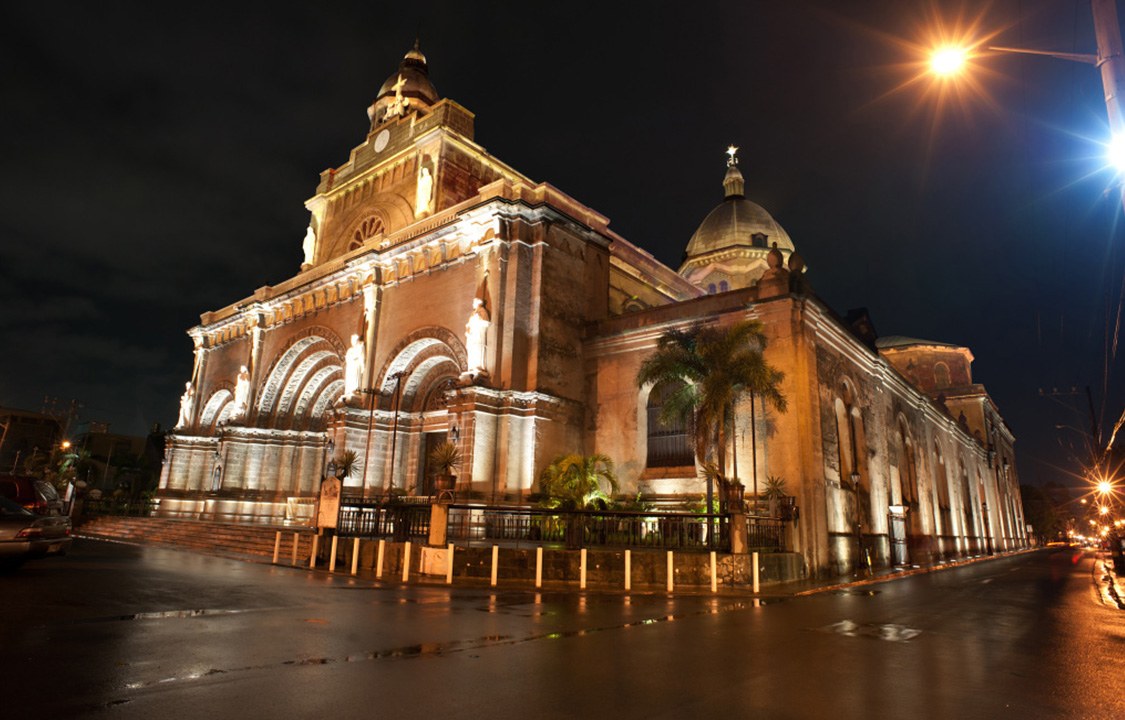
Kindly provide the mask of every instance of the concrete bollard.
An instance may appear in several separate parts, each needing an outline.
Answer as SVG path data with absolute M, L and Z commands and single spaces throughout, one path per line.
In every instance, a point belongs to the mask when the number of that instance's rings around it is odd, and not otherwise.
M 360 538 L 356 537 L 353 541 L 353 549 L 352 556 L 351 573 L 353 576 L 357 574 L 360 550 Z
M 713 593 L 717 592 L 717 558 L 716 551 L 711 551 L 710 556 L 710 569 L 711 591 Z
M 329 570 L 331 572 L 335 572 L 335 568 L 337 559 L 336 555 L 338 543 L 338 536 L 334 534 L 332 537 Z
M 310 569 L 315 568 L 318 549 L 319 534 L 312 536 L 312 542 L 310 556 L 310 561 L 309 565 Z
M 624 588 L 626 591 L 631 590 L 631 550 L 627 549 L 624 552 L 625 569 L 624 574 Z
M 446 580 L 447 584 L 451 584 L 453 577 L 453 569 L 454 547 L 453 543 L 449 543 L 447 549 L 447 565 Z
M 492 551 L 491 582 L 492 587 L 497 585 L 498 569 L 498 546 L 493 544 Z
M 587 571 L 587 549 L 583 547 L 580 551 L 580 589 L 586 589 Z
M 384 560 L 385 540 L 380 538 L 378 546 L 376 569 L 376 578 L 381 579 L 383 570 Z
M 411 555 L 411 541 L 406 541 L 404 545 L 403 567 L 402 578 L 402 582 L 408 582 L 409 578 Z
M 752 554 L 752 576 L 753 574 L 752 587 L 753 593 L 757 594 L 759 591 L 759 553 L 755 551 Z
M 275 538 L 275 542 L 272 562 L 275 564 L 278 564 L 281 543 L 282 533 L 281 531 L 276 531 Z
M 298 561 L 299 532 L 293 532 L 293 543 L 291 555 L 291 565 L 297 565 Z
M 674 553 L 670 549 L 667 553 L 667 590 L 670 594 L 674 588 Z
M 536 570 L 535 587 L 539 589 L 542 585 L 542 574 L 543 552 L 542 545 L 536 548 Z

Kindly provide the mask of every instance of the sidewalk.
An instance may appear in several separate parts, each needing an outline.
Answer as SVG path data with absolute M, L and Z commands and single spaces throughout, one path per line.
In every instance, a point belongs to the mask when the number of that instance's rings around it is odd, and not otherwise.
M 709 586 L 677 585 L 670 594 L 768 599 L 795 597 L 844 590 L 920 574 L 935 572 L 984 561 L 1037 551 L 1042 548 L 1029 549 L 976 556 L 931 564 L 881 569 L 832 578 L 808 579 L 761 585 L 756 595 L 749 586 L 733 587 L 721 584 L 713 594 Z M 484 589 L 492 587 L 488 579 L 457 577 L 450 586 L 442 576 L 422 575 L 412 569 L 409 582 L 404 583 L 399 573 L 387 571 L 378 579 L 373 568 L 360 568 L 354 576 L 344 563 L 338 563 L 335 572 L 330 573 L 326 563 L 320 563 L 313 569 L 306 563 L 291 564 L 286 557 L 281 557 L 275 567 L 303 570 L 334 577 L 349 578 L 390 586 L 408 585 Z M 668 595 L 668 589 L 660 584 L 634 585 L 628 592 L 621 586 L 590 582 L 583 591 L 577 581 L 543 581 L 542 587 L 536 588 L 533 582 L 521 579 L 513 580 L 500 578 L 495 588 L 507 591 L 575 592 L 609 594 L 649 594 Z M 165 543 L 142 543 L 82 534 L 78 532 L 75 537 L 104 542 L 113 542 L 143 547 L 149 546 L 266 565 L 275 565 L 270 557 L 225 551 L 182 547 Z M 1125 583 L 1122 578 L 1114 578 L 1119 603 L 1125 599 Z M 1110 562 L 1107 572 L 1113 573 Z
M 384 572 L 383 578 L 377 578 L 374 569 L 361 567 L 353 577 L 348 567 L 338 563 L 336 573 L 329 573 L 326 565 L 319 565 L 313 570 L 307 567 L 290 565 L 282 560 L 277 567 L 299 567 L 327 575 L 350 577 L 379 584 L 486 589 L 493 587 L 504 591 L 565 592 L 610 594 L 719 596 L 730 598 L 763 599 L 776 599 L 802 596 L 843 590 L 925 573 L 930 573 L 984 561 L 1003 558 L 1036 551 L 1042 548 L 1028 549 L 976 556 L 926 565 L 883 569 L 863 572 L 860 576 L 844 576 L 822 579 L 808 579 L 760 585 L 758 593 L 754 593 L 750 586 L 719 585 L 713 594 L 709 586 L 689 585 L 676 585 L 670 594 L 665 586 L 653 584 L 635 585 L 628 591 L 622 586 L 591 582 L 582 590 L 579 581 L 554 581 L 544 580 L 540 588 L 536 588 L 533 582 L 521 579 L 516 580 L 500 578 L 494 587 L 487 578 L 455 577 L 451 586 L 442 576 L 421 575 L 412 571 L 409 583 L 404 583 L 398 573 Z M 250 561 L 271 564 L 269 559 L 247 557 Z

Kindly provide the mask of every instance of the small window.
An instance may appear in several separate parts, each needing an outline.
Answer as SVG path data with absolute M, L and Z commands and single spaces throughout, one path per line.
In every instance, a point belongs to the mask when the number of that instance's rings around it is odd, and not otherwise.
M 728 282 L 724 280 L 720 282 L 719 288 L 720 292 L 725 292 L 729 290 Z
M 764 248 L 768 247 L 768 235 L 761 233 L 753 233 L 751 237 L 753 247 L 757 247 Z
M 711 294 L 715 294 L 717 290 L 716 291 L 716 286 L 714 283 L 710 283 L 708 287 L 708 293 Z
M 935 385 L 937 389 L 943 389 L 949 387 L 951 383 L 950 376 L 950 372 L 948 367 L 945 363 L 939 362 L 934 367 L 934 371 Z

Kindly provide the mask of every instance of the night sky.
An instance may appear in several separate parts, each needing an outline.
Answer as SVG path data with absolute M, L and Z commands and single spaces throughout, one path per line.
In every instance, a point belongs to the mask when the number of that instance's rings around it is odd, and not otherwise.
M 949 35 L 970 27 L 984 44 L 1095 53 L 1089 2 L 1035 0 L 962 3 L 834 2 L 629 3 L 630 12 L 601 5 L 467 2 L 177 5 L 106 3 L 5 3 L 0 11 L 0 49 L 4 73 L 0 175 L 0 406 L 39 410 L 45 395 L 85 403 L 78 420 L 110 421 L 112 431 L 143 435 L 156 421 L 170 428 L 192 364 L 187 334 L 203 312 L 226 306 L 298 272 L 310 198 L 322 170 L 343 164 L 368 131 L 365 110 L 419 32 L 435 87 L 476 114 L 476 142 L 533 180 L 547 182 L 612 219 L 610 227 L 675 269 L 694 229 L 721 200 L 726 145 L 737 144 L 748 197 L 772 213 L 807 260 L 812 287 L 838 312 L 865 305 L 881 335 L 902 335 L 966 345 L 975 353 L 974 379 L 985 384 L 1014 433 L 1022 482 L 1066 480 L 1090 423 L 1084 397 L 1043 398 L 1038 390 L 1090 386 L 1103 423 L 1112 424 L 1125 405 L 1125 368 L 1107 357 L 1125 272 L 1115 174 L 1105 168 L 1106 115 L 1100 76 L 1092 66 L 1037 57 L 990 54 L 975 57 L 970 78 L 942 87 L 921 76 L 920 51 L 940 22 Z

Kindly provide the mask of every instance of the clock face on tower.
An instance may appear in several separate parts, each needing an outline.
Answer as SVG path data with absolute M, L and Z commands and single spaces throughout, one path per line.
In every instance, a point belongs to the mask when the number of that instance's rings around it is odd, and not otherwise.
M 376 137 L 374 141 L 374 151 L 377 153 L 385 149 L 389 141 L 390 134 L 388 129 L 383 129 Z

